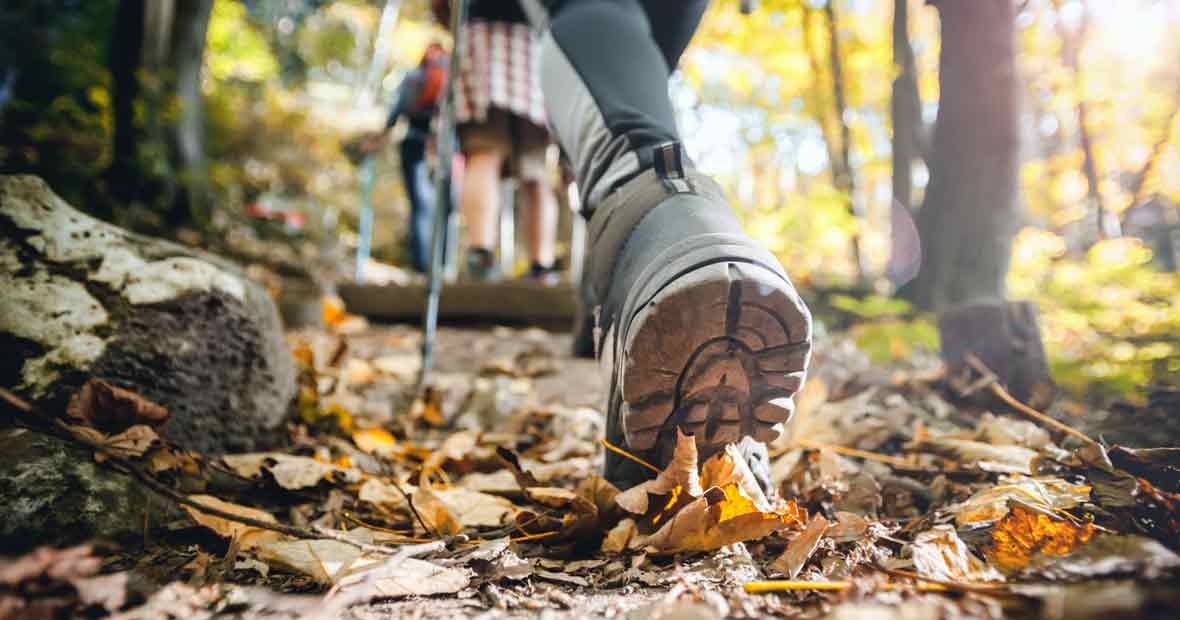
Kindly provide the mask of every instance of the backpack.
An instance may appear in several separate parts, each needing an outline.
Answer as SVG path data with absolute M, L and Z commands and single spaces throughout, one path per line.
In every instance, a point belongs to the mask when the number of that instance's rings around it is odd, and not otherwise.
M 447 77 L 447 68 L 445 62 L 440 59 L 426 62 L 421 65 L 421 75 L 422 79 L 418 93 L 408 112 L 412 114 L 420 113 L 434 108 L 440 100 L 446 85 Z

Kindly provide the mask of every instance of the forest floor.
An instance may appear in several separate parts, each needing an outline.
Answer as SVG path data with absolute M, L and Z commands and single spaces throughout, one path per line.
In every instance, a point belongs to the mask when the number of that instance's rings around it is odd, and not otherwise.
M 0 618 L 16 618 L 31 609 L 121 618 L 601 618 L 827 617 L 847 619 L 940 618 L 1172 618 L 1180 601 L 1180 463 L 1174 450 L 1127 450 L 1064 434 L 979 396 L 991 386 L 948 381 L 934 355 L 924 354 L 889 368 L 871 364 L 854 346 L 837 338 L 818 343 L 809 386 L 800 394 L 793 428 L 771 447 L 772 493 L 763 493 L 743 463 L 728 452 L 700 464 L 689 440 L 655 481 L 621 494 L 598 476 L 603 456 L 602 389 L 595 362 L 568 358 L 569 337 L 530 328 L 441 329 L 431 391 L 415 394 L 420 331 L 407 326 L 374 326 L 344 314 L 332 317 L 332 329 L 292 331 L 287 338 L 302 368 L 298 416 L 289 426 L 291 447 L 281 452 L 205 459 L 249 484 L 189 497 L 199 506 L 219 508 L 227 519 L 194 508 L 144 545 L 36 552 L 0 567 Z

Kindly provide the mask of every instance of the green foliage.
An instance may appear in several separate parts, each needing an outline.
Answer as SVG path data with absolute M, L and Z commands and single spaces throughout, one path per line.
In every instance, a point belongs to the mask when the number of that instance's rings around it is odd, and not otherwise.
M 1009 282 L 1013 296 L 1034 300 L 1040 308 L 1042 326 L 1055 378 L 1070 391 L 1104 397 L 1118 396 L 1133 397 L 1142 387 L 1154 384 L 1180 385 L 1180 274 L 1158 272 L 1151 263 L 1151 250 L 1137 239 L 1126 238 L 1099 242 L 1082 258 L 1068 258 L 1062 238 L 1043 231 L 1028 228 L 1019 235 Z
M 232 79 L 257 82 L 273 79 L 278 76 L 279 65 L 265 38 L 246 17 L 246 9 L 241 3 L 234 0 L 215 0 L 208 27 L 205 63 L 212 78 L 221 81 Z

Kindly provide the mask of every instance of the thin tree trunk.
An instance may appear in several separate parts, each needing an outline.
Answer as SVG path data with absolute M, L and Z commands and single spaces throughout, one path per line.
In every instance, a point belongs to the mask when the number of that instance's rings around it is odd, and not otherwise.
M 1153 144 L 1148 157 L 1140 168 L 1133 176 L 1129 189 L 1131 197 L 1122 213 L 1125 214 L 1129 212 L 1130 208 L 1138 205 L 1143 201 L 1146 182 L 1175 131 L 1177 121 L 1180 116 L 1180 82 L 1178 82 L 1171 109 L 1167 116 L 1161 132 Z
M 1071 74 L 1080 147 L 1083 154 L 1083 173 L 1087 183 L 1087 203 L 1095 213 L 1098 237 L 1105 240 L 1109 233 L 1118 236 L 1117 231 L 1110 231 L 1105 203 L 1101 191 L 1098 169 L 1091 136 L 1088 127 L 1088 107 L 1085 99 L 1084 78 L 1080 58 L 1089 28 L 1089 13 L 1086 0 L 1080 0 L 1082 14 L 1076 31 L 1070 32 L 1063 20 L 1059 17 L 1055 20 L 1061 41 L 1062 61 Z M 1054 7 L 1060 16 L 1061 0 L 1054 0 Z
M 921 152 L 921 116 L 915 57 L 909 38 L 908 16 L 909 0 L 894 0 L 894 10 L 892 36 L 894 69 L 898 74 L 892 84 L 891 103 L 891 112 L 893 132 L 892 155 L 892 198 L 907 209 L 914 209 L 912 179 L 913 161 Z
M 208 220 L 210 206 L 205 147 L 205 114 L 200 78 L 207 31 L 213 0 L 178 0 L 173 24 L 169 62 L 172 75 L 172 91 L 179 108 L 179 117 L 171 128 L 170 142 L 173 161 L 180 177 L 182 190 L 173 205 L 169 219 L 175 224 L 186 222 L 202 223 Z
M 822 104 L 818 105 L 816 112 L 827 147 L 834 187 L 847 197 L 849 213 L 859 220 L 859 211 L 857 207 L 855 181 L 850 159 L 851 141 L 850 128 L 845 120 L 846 110 L 845 82 L 840 54 L 836 15 L 832 0 L 824 8 L 829 55 L 828 62 L 832 81 L 833 111 L 829 112 Z M 803 5 L 803 34 L 815 84 L 819 87 L 820 77 L 823 73 L 820 56 L 813 39 L 811 20 L 814 11 Z M 851 253 L 857 269 L 858 280 L 862 282 L 868 277 L 862 254 L 859 232 L 854 232 L 851 239 Z
M 1014 3 L 1009 0 L 930 0 L 940 12 L 941 44 L 939 76 L 941 99 L 933 137 L 930 183 L 916 219 L 923 243 L 924 262 L 917 278 L 902 290 L 919 308 L 937 310 L 977 298 L 1003 298 L 1012 240 L 1017 226 L 1017 212 L 1019 131 L 1017 121 L 1017 76 L 1015 60 Z
M 137 147 L 142 135 L 135 123 L 135 102 L 139 98 L 141 89 L 137 72 L 141 65 L 145 19 L 143 2 L 126 0 L 118 4 L 109 55 L 109 66 L 112 80 L 113 146 L 112 160 L 106 175 L 109 196 L 119 202 L 125 203 L 133 200 L 138 164 L 138 154 Z M 114 213 L 103 213 L 108 218 Z

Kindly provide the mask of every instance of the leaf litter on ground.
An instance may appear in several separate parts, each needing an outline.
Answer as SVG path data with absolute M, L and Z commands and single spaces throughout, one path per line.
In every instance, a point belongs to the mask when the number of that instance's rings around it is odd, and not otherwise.
M 917 355 L 897 372 L 875 368 L 847 342 L 822 346 L 792 427 L 772 446 L 772 489 L 764 492 L 735 446 L 700 463 L 692 437 L 679 436 L 672 461 L 644 484 L 620 492 L 599 476 L 603 422 L 593 406 L 597 386 L 584 380 L 593 369 L 552 355 L 563 345 L 537 330 L 458 333 L 440 349 L 444 378 L 423 394 L 413 391 L 415 335 L 407 329 L 367 327 L 330 302 L 329 330 L 291 333 L 302 388 L 288 450 L 210 458 L 176 449 L 149 432 L 155 410 L 122 393 L 112 400 L 100 386 L 76 397 L 71 429 L 163 476 L 205 476 L 213 463 L 241 478 L 243 487 L 191 496 L 199 503 L 264 523 L 287 523 L 322 535 L 299 538 L 185 508 L 196 526 L 214 532 L 226 547 L 206 549 L 234 569 L 217 579 L 320 591 L 318 598 L 288 601 L 308 617 L 327 617 L 368 601 L 432 595 L 459 605 L 472 600 L 506 612 L 586 604 L 586 614 L 616 614 L 644 591 L 663 609 L 685 600 L 744 615 L 782 614 L 786 604 L 840 617 L 902 617 L 911 612 L 958 618 L 995 618 L 1005 613 L 988 596 L 1024 596 L 1030 609 L 1065 591 L 1059 583 L 1130 577 L 1147 585 L 1176 574 L 1179 514 L 1176 450 L 1090 447 L 1075 451 L 1055 432 L 1001 410 L 985 411 L 959 404 L 940 382 L 936 359 Z M 168 602 L 205 608 L 239 595 L 264 603 L 262 592 L 225 585 L 198 591 L 174 584 L 149 595 L 144 611 Z M 0 600 L 38 601 L 36 593 L 0 582 Z M 889 594 L 898 589 L 922 590 L 924 603 Z M 594 587 L 619 593 L 613 598 L 591 598 Z M 970 599 L 947 598 L 946 591 L 971 592 Z M 440 618 L 460 608 L 439 603 Z

